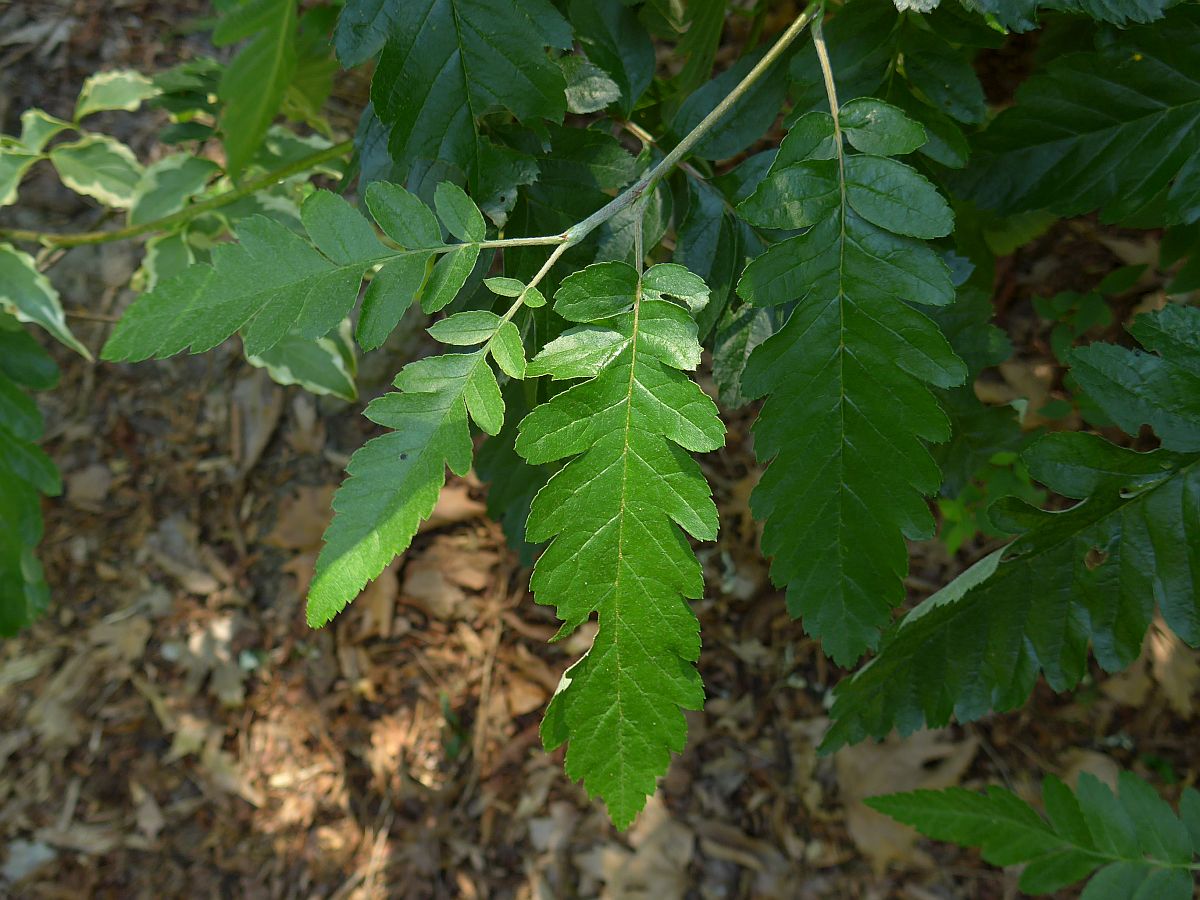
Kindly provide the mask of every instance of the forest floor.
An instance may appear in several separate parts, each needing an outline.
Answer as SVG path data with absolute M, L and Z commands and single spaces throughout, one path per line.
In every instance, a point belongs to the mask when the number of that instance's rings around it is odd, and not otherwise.
M 927 842 L 862 806 L 864 795 L 923 787 L 1006 785 L 1030 799 L 1048 772 L 1071 779 L 1085 769 L 1111 781 L 1126 766 L 1172 791 L 1197 779 L 1196 656 L 1154 629 L 1139 664 L 1115 678 L 1096 671 L 1077 692 L 1059 697 L 1040 685 L 1026 709 L 970 724 L 817 756 L 830 691 L 842 675 L 788 617 L 761 561 L 746 499 L 755 479 L 748 433 L 752 410 L 731 418 L 728 448 L 705 459 L 724 526 L 718 544 L 701 548 L 708 588 L 700 604 L 707 708 L 689 716 L 689 741 L 636 825 L 622 835 L 540 746 L 537 723 L 563 669 L 587 646 L 587 632 L 552 646 L 553 614 L 531 601 L 525 570 L 482 509 L 486 488 L 471 477 L 453 480 L 413 546 L 331 626 L 315 633 L 304 625 L 302 597 L 347 455 L 374 432 L 356 408 L 274 385 L 229 343 L 211 354 L 129 366 L 89 363 L 55 346 L 64 373 L 61 388 L 40 398 L 48 421 L 48 449 L 65 474 L 65 498 L 48 503 L 43 557 L 54 594 L 52 612 L 27 633 L 0 646 L 0 895 L 16 897 L 625 898 L 1004 898 L 1016 896 L 1016 873 L 989 868 L 975 853 Z M 6 133 L 29 104 L 65 115 L 83 78 L 96 69 L 129 66 L 152 72 L 205 48 L 174 29 L 208 9 L 203 0 L 37 0 L 0 6 L 0 116 Z M 1155 248 L 1112 234 L 1096 252 L 1091 221 L 1059 226 L 999 268 L 999 320 L 1019 350 L 989 381 L 995 399 L 1029 398 L 1035 410 L 1054 398 L 1061 376 L 1030 298 L 1068 288 L 1087 289 L 1116 266 L 1155 257 Z M 119 244 L 70 251 L 50 270 L 78 335 L 95 351 L 125 304 L 139 249 Z M 28 183 L 6 222 L 67 231 L 96 226 L 97 213 L 43 175 Z M 952 558 L 938 542 L 914 545 L 910 600 L 919 600 L 994 545 L 973 539 Z M 150 159 L 158 120 L 116 114 L 112 130 Z M 385 358 L 365 374 L 364 394 L 377 391 L 402 360 Z M 1156 303 L 1151 286 L 1129 304 Z

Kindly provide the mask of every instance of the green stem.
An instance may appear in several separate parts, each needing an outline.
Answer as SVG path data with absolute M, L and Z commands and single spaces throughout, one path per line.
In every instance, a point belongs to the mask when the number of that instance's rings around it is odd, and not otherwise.
M 821 3 L 813 3 L 783 32 L 772 47 L 731 92 L 656 165 L 648 171 L 636 182 L 599 210 L 567 231 L 568 243 L 574 246 L 599 226 L 633 204 L 670 172 L 741 98 L 774 64 L 824 7 Z
M 126 240 L 156 231 L 165 230 L 189 221 L 203 214 L 228 205 L 240 199 L 286 179 L 314 168 L 322 163 L 343 157 L 353 150 L 353 141 L 345 141 L 309 155 L 224 193 L 164 217 L 147 222 L 118 229 L 71 233 L 55 233 L 16 229 L 0 229 L 0 239 L 38 243 L 47 248 L 65 248 Z

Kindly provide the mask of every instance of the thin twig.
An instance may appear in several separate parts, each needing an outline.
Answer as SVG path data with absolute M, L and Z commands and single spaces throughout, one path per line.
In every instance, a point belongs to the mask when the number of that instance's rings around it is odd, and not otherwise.
M 120 316 L 93 312 L 81 309 L 65 309 L 64 314 L 68 317 L 82 320 L 99 322 L 112 324 L 120 321 Z
M 179 225 L 207 212 L 226 206 L 242 198 L 286 179 L 314 168 L 323 163 L 345 156 L 353 150 L 353 141 L 345 141 L 309 155 L 213 198 L 194 204 L 168 216 L 120 229 L 70 233 L 56 233 L 17 229 L 0 229 L 0 239 L 37 243 L 49 248 L 64 248 L 125 240 Z
M 599 226 L 633 204 L 679 164 L 694 147 L 763 75 L 770 70 L 786 50 L 823 9 L 823 4 L 813 3 L 782 33 L 775 43 L 734 89 L 661 160 L 636 182 L 599 210 L 567 231 L 568 243 L 572 245 L 578 243 Z

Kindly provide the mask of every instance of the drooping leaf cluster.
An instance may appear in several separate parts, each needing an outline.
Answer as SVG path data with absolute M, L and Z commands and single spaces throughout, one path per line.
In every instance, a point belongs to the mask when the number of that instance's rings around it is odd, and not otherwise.
M 1088 433 L 1024 436 L 1015 407 L 982 404 L 972 382 L 1012 350 L 991 320 L 994 260 L 1040 234 L 1059 216 L 1093 212 L 1129 227 L 1166 227 L 1162 258 L 1173 297 L 1200 287 L 1200 22 L 1194 4 L 1144 0 L 945 0 L 939 5 L 852 0 L 802 12 L 818 30 L 775 54 L 776 22 L 758 3 L 740 53 L 713 75 L 719 47 L 742 39 L 727 0 L 348 0 L 340 7 L 273 0 L 225 3 L 212 40 L 234 49 L 228 63 L 196 58 L 155 77 L 116 71 L 89 78 L 69 119 L 27 110 L 17 137 L 0 136 L 0 207 L 17 201 L 21 180 L 41 161 L 79 195 L 120 212 L 133 235 L 150 234 L 133 301 L 103 347 L 104 360 L 127 362 L 207 350 L 238 335 L 247 358 L 280 382 L 355 400 L 356 352 L 379 350 L 422 315 L 437 352 L 407 364 L 364 414 L 386 431 L 352 455 L 309 593 L 308 622 L 326 624 L 409 546 L 451 472 L 490 480 L 489 505 L 533 569 L 532 591 L 562 619 L 561 638 L 595 617 L 594 644 L 566 673 L 542 724 L 546 746 L 566 745 L 566 769 L 628 826 L 686 738 L 684 712 L 703 705 L 695 601 L 705 586 L 691 542 L 717 536 L 716 509 L 695 455 L 724 445 L 716 404 L 689 376 L 709 348 L 715 393 L 727 409 L 759 401 L 752 446 L 765 471 L 750 500 L 775 583 L 787 589 L 787 608 L 841 665 L 879 654 L 839 689 L 827 746 L 1019 705 L 1042 673 L 1057 690 L 1077 684 L 1091 650 L 1109 670 L 1129 664 L 1156 609 L 1188 643 L 1200 641 L 1196 593 L 1200 434 L 1200 321 L 1180 296 L 1130 329 L 1145 350 L 1085 341 L 1105 319 L 1051 302 L 1034 306 L 1071 319 L 1053 341 L 1084 422 L 1156 435 L 1160 448 L 1140 453 Z M 0 516 L 7 527 L 0 553 L 1 626 L 14 630 L 46 602 L 33 551 L 40 533 L 39 495 L 57 491 L 57 476 L 35 445 L 41 424 L 25 390 L 48 386 L 51 372 L 18 322 L 34 324 L 81 353 L 39 257 L 0 242 Z M 935 497 L 945 544 L 955 550 L 977 533 L 1020 535 L 899 621 L 911 541 L 936 535 Z M 975 67 L 979 53 L 1007 52 L 1005 31 L 1043 27 L 1032 75 L 996 116 Z M 167 112 L 169 154 L 147 165 L 87 117 L 148 103 Z M 338 62 L 372 72 L 348 167 L 323 109 L 334 75 Z M 1063 854 L 1070 872 L 1088 872 L 1111 846 L 1011 813 L 1042 844 L 1012 862 Z M 715 124 L 705 119 L 770 53 L 770 62 Z M 1079 501 L 1064 512 L 1036 508 L 1048 492 Z M 683 140 L 691 144 L 681 167 L 656 167 Z M 1132 877 L 1128 866 L 1093 882 Z M 1103 308 L 1107 278 L 1089 302 Z M 681 64 L 659 65 L 668 45 Z

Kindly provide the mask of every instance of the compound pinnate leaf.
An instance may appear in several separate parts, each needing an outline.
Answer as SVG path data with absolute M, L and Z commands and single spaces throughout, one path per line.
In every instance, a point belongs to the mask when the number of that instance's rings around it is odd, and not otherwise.
M 378 182 L 368 192 L 368 205 L 383 230 L 406 245 L 397 251 L 383 245 L 369 221 L 343 199 L 325 190 L 312 193 L 301 207 L 301 218 L 308 240 L 264 216 L 251 216 L 237 222 L 240 243 L 220 245 L 213 251 L 211 264 L 194 264 L 141 296 L 125 314 L 104 348 L 104 359 L 133 360 L 172 355 L 186 349 L 201 353 L 241 330 L 248 354 L 261 355 L 293 330 L 301 337 L 316 340 L 337 326 L 352 309 L 365 273 L 382 263 L 366 294 L 356 337 L 367 350 L 381 345 L 417 295 L 428 313 L 452 302 L 473 269 L 481 249 L 476 243 L 450 247 L 441 243 L 441 229 L 431 211 L 399 186 Z M 467 218 L 469 233 L 476 234 L 481 223 Z M 429 272 L 429 259 L 440 252 L 443 256 Z M 466 215 L 457 203 L 447 215 Z
M 890 632 L 876 659 L 838 687 L 827 748 L 892 730 L 944 724 L 953 715 L 964 721 L 1024 703 L 1041 672 L 1056 691 L 1074 687 L 1087 670 L 1088 645 L 1106 671 L 1122 669 L 1136 659 L 1157 604 L 1165 622 L 1189 645 L 1200 646 L 1200 503 L 1200 452 L 1162 449 L 1142 454 L 1083 433 L 1056 433 L 1039 439 L 1022 454 L 1032 476 L 1054 491 L 1083 501 L 1062 512 L 1040 511 L 1010 498 L 991 507 L 991 518 L 1008 531 L 1024 533 L 1017 541 L 978 564 L 917 607 Z M 1149 361 L 1178 370 L 1195 365 L 1200 346 L 1199 309 L 1169 307 L 1137 321 L 1134 333 L 1162 351 L 1162 358 L 1119 347 L 1081 355 L 1094 363 L 1108 366 L 1092 398 L 1109 417 L 1136 426 L 1146 418 L 1157 424 L 1163 400 L 1145 398 L 1139 380 L 1124 377 Z M 1184 425 L 1172 433 L 1181 446 L 1193 446 Z
M 893 607 L 902 599 L 908 552 L 904 540 L 933 536 L 933 521 L 923 496 L 936 492 L 942 479 L 925 443 L 946 440 L 950 423 L 929 389 L 962 383 L 967 371 L 935 324 L 911 304 L 945 305 L 955 298 L 948 268 L 927 246 L 905 235 L 944 235 L 952 225 L 949 209 L 928 182 L 904 164 L 879 156 L 849 155 L 837 146 L 834 120 L 827 113 L 809 113 L 796 122 L 797 136 L 786 154 L 783 149 L 759 190 L 739 208 L 753 223 L 776 224 L 791 195 L 786 193 L 773 205 L 773 186 L 784 184 L 792 171 L 817 172 L 833 188 L 832 206 L 817 216 L 806 210 L 791 226 L 813 225 L 807 232 L 780 242 L 748 264 L 737 289 L 743 298 L 757 306 L 798 303 L 784 327 L 753 350 L 741 381 L 746 397 L 768 397 L 754 429 L 757 458 L 770 465 L 750 499 L 755 516 L 764 520 L 763 550 L 772 557 L 773 580 L 788 587 L 788 608 L 839 663 L 848 664 L 876 643 Z
M 530 363 L 529 373 L 588 378 L 533 410 L 521 423 L 515 449 L 532 465 L 568 460 L 535 497 L 526 529 L 529 542 L 552 541 L 536 565 L 531 584 L 539 603 L 557 605 L 563 637 L 595 613 L 600 626 L 590 651 L 568 671 L 550 705 L 541 733 L 548 748 L 567 742 L 566 769 L 593 795 L 602 795 L 618 828 L 629 826 L 669 763 L 670 751 L 681 751 L 687 731 L 681 709 L 699 709 L 705 695 L 695 665 L 700 647 L 697 620 L 685 601 L 702 596 L 702 571 L 682 532 L 705 541 L 716 537 L 717 512 L 700 469 L 686 451 L 705 452 L 723 446 L 723 428 L 713 403 L 682 371 L 699 363 L 695 324 L 684 308 L 646 295 L 637 271 L 624 263 L 602 263 L 568 277 L 559 289 L 556 310 L 585 325 L 574 332 L 592 346 L 573 353 L 551 344 Z M 589 306 L 584 299 L 593 295 L 600 299 Z
M 394 380 L 399 392 L 387 394 L 369 404 L 365 416 L 393 431 L 370 441 L 353 455 L 347 468 L 348 477 L 333 498 L 334 517 L 327 529 L 308 597 L 308 623 L 315 628 L 327 623 L 396 557 L 407 549 L 421 522 L 431 514 L 445 480 L 445 468 L 464 476 L 471 466 L 473 448 L 467 416 L 491 435 L 500 432 L 505 409 L 494 374 L 487 362 L 489 345 L 471 353 L 429 357 L 406 366 Z
M 1166 213 L 1171 222 L 1195 217 L 1179 196 L 1186 193 L 1185 175 L 1193 184 L 1198 175 L 1194 161 L 1200 153 L 1200 10 L 1183 6 L 1170 14 L 1166 26 L 1139 27 L 1119 34 L 1111 45 L 1095 51 L 1070 54 L 1055 60 L 1020 87 L 1015 105 L 1000 114 L 979 139 L 978 149 L 961 185 L 980 205 L 1007 214 L 1043 208 L 1067 217 L 1100 208 L 1107 219 L 1117 220 L 1135 213 L 1176 182 L 1167 199 Z
M 1043 798 L 1049 820 L 1043 819 L 1029 804 L 1008 790 L 993 785 L 982 794 L 957 787 L 939 791 L 926 790 L 868 798 L 867 805 L 934 838 L 981 849 L 984 860 L 997 866 L 1025 865 L 1018 888 L 1030 894 L 1051 893 L 1094 875 L 1082 895 L 1090 900 L 1106 900 L 1139 896 L 1185 900 L 1193 896 L 1194 851 L 1187 827 L 1164 800 L 1144 781 L 1128 771 L 1120 773 L 1117 794 L 1088 772 L 1080 776 L 1076 794 L 1054 776 L 1048 776 L 1043 785 Z M 1187 787 L 1180 805 L 1182 817 L 1200 800 L 1200 794 Z

